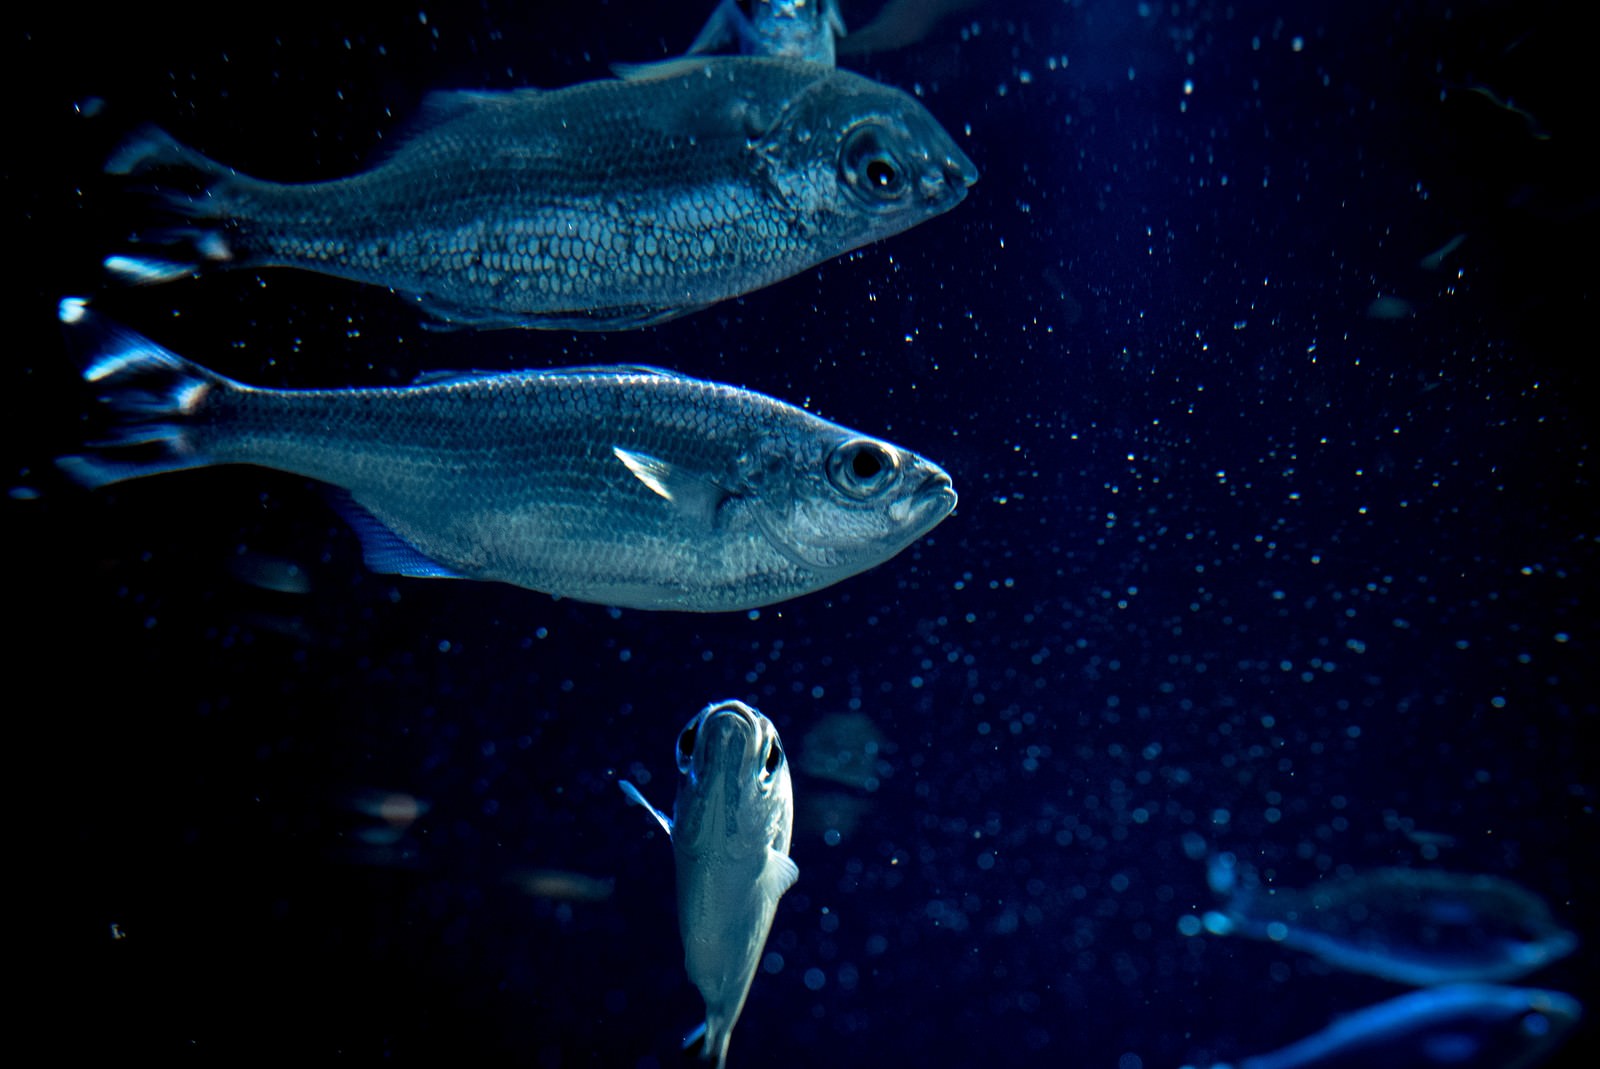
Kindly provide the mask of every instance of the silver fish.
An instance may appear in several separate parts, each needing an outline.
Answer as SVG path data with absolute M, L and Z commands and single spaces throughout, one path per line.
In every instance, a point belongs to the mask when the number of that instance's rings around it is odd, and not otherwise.
M 164 171 L 196 193 L 171 192 L 164 201 L 179 222 L 142 233 L 139 254 L 108 257 L 106 268 L 133 281 L 158 282 L 191 274 L 204 265 L 296 267 L 395 289 L 451 326 L 619 329 L 660 322 L 757 289 L 947 211 L 962 200 L 978 171 L 935 120 L 912 96 L 854 74 L 794 59 L 714 56 L 647 66 L 624 78 L 587 82 L 557 90 L 434 93 L 425 100 L 419 128 L 383 162 L 350 178 L 286 185 L 241 175 L 150 127 L 138 134 L 106 164 L 117 175 Z
M 690 54 L 710 53 L 731 45 L 741 54 L 763 56 L 783 56 L 833 66 L 835 62 L 835 41 L 847 35 L 837 0 L 750 0 L 750 14 L 746 15 L 737 0 L 721 0 L 712 15 L 688 50 Z
M 434 377 L 402 389 L 260 390 L 224 378 L 89 313 L 80 300 L 61 303 L 70 338 L 85 345 L 85 375 L 121 420 L 95 454 L 61 458 L 63 470 L 89 486 L 211 464 L 248 463 L 304 475 L 346 490 L 371 569 L 408 575 L 497 580 L 580 600 L 633 608 L 720 611 L 764 606 L 823 587 L 889 559 L 944 518 L 957 501 L 948 476 L 930 460 L 757 393 L 645 367 L 607 367 Z M 145 451 L 138 459 L 120 460 L 110 452 L 126 446 Z
M 732 700 L 710 704 L 691 719 L 679 736 L 676 751 L 680 780 L 671 819 L 650 804 L 632 783 L 619 781 L 630 800 L 646 808 L 668 833 L 674 848 L 679 919 L 687 972 L 706 1003 L 706 1021 L 686 1038 L 685 1048 L 697 1048 L 702 1059 L 724 1065 L 731 1032 L 743 1008 L 781 895 L 795 883 L 799 871 L 788 855 L 792 838 L 794 799 L 788 763 L 775 727 L 763 714 L 741 702 Z
M 1272 941 L 1313 955 L 1335 967 L 1417 985 L 1515 980 L 1572 952 L 1578 939 L 1556 922 L 1544 900 L 1510 881 L 1487 875 L 1466 875 L 1427 869 L 1388 868 L 1323 880 L 1304 889 L 1263 888 L 1252 871 L 1240 875 L 1233 855 L 1221 854 L 1209 860 L 1208 879 L 1214 891 L 1228 896 L 1224 911 L 1206 914 L 1203 925 L 1214 934 L 1236 934 Z
M 1581 1017 L 1581 1003 L 1561 992 L 1480 984 L 1455 984 L 1408 993 L 1342 1017 L 1320 1032 L 1278 1050 L 1239 1061 L 1236 1069 L 1466 1069 L 1518 1069 L 1538 1063 L 1562 1042 Z M 1235 1069 L 1226 1063 L 1210 1069 Z

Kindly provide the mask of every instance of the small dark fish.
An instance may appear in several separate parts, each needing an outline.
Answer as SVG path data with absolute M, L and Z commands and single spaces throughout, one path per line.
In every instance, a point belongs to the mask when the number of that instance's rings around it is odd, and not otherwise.
M 296 391 L 252 388 L 227 379 L 89 314 L 82 301 L 61 302 L 70 338 L 85 348 L 84 374 L 121 420 L 96 454 L 61 458 L 62 469 L 89 486 L 212 464 L 246 463 L 300 474 L 343 489 L 372 570 L 415 576 L 497 580 L 580 600 L 633 608 L 723 611 L 767 605 L 813 591 L 885 561 L 938 524 L 956 505 L 950 479 L 937 465 L 907 450 L 863 435 L 761 394 L 649 368 L 609 367 L 432 377 L 411 387 Z
M 687 972 L 706 1002 L 706 1020 L 684 1043 L 722 1069 L 732 1031 L 746 1001 L 780 898 L 798 878 L 798 868 L 789 856 L 794 820 L 794 796 L 788 764 L 774 724 L 756 709 L 732 699 L 704 707 L 680 733 L 675 754 L 681 778 L 671 818 L 653 806 L 631 782 L 618 782 L 631 801 L 645 807 L 670 836 L 674 849 L 679 918 Z
M 1581 1004 L 1560 992 L 1479 984 L 1455 984 L 1408 993 L 1343 1017 L 1322 1031 L 1276 1051 L 1211 1069 L 1519 1069 L 1535 1064 L 1558 1046 L 1581 1016 Z
M 1425 869 L 1384 868 L 1347 877 L 1329 878 L 1301 890 L 1261 886 L 1252 872 L 1241 878 L 1231 854 L 1211 858 L 1208 876 L 1213 890 L 1229 896 L 1224 911 L 1206 914 L 1205 927 L 1216 934 L 1238 934 L 1279 943 L 1311 954 L 1336 967 L 1415 985 L 1505 981 L 1519 978 L 1572 952 L 1577 937 L 1557 924 L 1545 902 L 1524 888 L 1499 877 L 1450 873 Z
M 383 162 L 350 178 L 286 185 L 238 174 L 151 127 L 138 134 L 106 164 L 117 175 L 162 171 L 189 189 L 164 198 L 178 223 L 138 235 L 154 251 L 109 257 L 106 268 L 133 281 L 160 282 L 192 274 L 203 266 L 289 266 L 393 288 L 452 326 L 619 329 L 657 323 L 760 288 L 950 210 L 978 177 L 975 167 L 921 104 L 903 92 L 821 64 L 777 58 L 699 57 L 640 68 L 629 77 L 588 82 L 557 90 L 435 93 L 426 99 L 419 128 Z

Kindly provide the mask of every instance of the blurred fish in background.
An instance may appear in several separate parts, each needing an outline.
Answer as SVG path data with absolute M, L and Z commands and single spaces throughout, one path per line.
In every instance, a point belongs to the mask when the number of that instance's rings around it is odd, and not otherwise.
M 1208 880 L 1213 891 L 1227 897 L 1224 909 L 1207 914 L 1203 924 L 1212 934 L 1237 934 L 1270 941 L 1311 954 L 1337 968 L 1419 986 L 1469 982 L 1497 982 L 1518 979 L 1572 952 L 1578 943 L 1575 935 L 1558 924 L 1544 900 L 1508 880 L 1488 875 L 1467 875 L 1423 869 L 1387 868 L 1325 879 L 1306 888 L 1288 889 L 1264 886 L 1255 872 L 1241 869 L 1233 854 L 1218 854 L 1208 861 Z

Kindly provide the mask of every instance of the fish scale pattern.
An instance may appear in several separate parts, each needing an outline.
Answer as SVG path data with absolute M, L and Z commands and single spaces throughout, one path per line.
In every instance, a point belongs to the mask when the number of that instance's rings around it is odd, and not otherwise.
M 662 320 L 766 285 L 945 211 L 960 200 L 975 172 L 937 123 L 908 95 L 850 73 L 790 60 L 725 58 L 695 63 L 687 73 L 583 83 L 562 90 L 434 94 L 417 129 L 384 163 L 349 178 L 291 186 L 228 173 L 209 188 L 203 214 L 223 222 L 235 262 L 298 267 L 390 287 L 414 297 L 439 318 L 457 325 L 615 327 Z M 895 132 L 904 168 L 926 172 L 915 188 L 935 191 L 880 204 L 861 203 L 836 176 L 843 136 L 864 121 Z

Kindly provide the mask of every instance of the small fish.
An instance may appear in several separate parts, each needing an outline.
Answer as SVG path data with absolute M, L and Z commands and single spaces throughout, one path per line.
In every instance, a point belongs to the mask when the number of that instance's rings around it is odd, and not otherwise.
M 675 755 L 681 776 L 672 818 L 653 807 L 631 782 L 618 782 L 631 801 L 645 807 L 668 833 L 674 848 L 680 932 L 685 948 L 685 968 L 706 1003 L 706 1020 L 685 1039 L 685 1049 L 697 1047 L 701 1058 L 722 1068 L 733 1028 L 745 1003 L 781 895 L 795 883 L 799 871 L 789 856 L 795 806 L 789 767 L 775 727 L 763 714 L 741 702 L 730 700 L 707 705 L 680 732 Z
M 722 611 L 764 606 L 827 586 L 888 559 L 942 521 L 957 502 L 948 474 L 925 458 L 760 394 L 651 368 L 607 367 L 430 376 L 410 387 L 321 390 L 259 390 L 220 376 L 90 313 L 80 299 L 67 299 L 60 309 L 70 340 L 84 347 L 84 374 L 120 420 L 94 454 L 64 457 L 57 463 L 88 486 L 213 464 L 250 463 L 318 479 L 346 492 L 346 514 L 362 538 L 367 565 L 377 572 L 501 581 L 573 599 L 632 608 Z
M 1479 984 L 1455 984 L 1407 993 L 1341 1018 L 1318 1033 L 1271 1053 L 1242 1059 L 1236 1069 L 1501 1069 L 1518 1069 L 1535 1064 L 1561 1043 L 1582 1015 L 1579 1001 L 1560 992 Z M 1235 1069 L 1232 1065 L 1216 1065 L 1211 1069 Z
M 1238 934 L 1272 941 L 1311 954 L 1338 968 L 1421 986 L 1469 982 L 1499 982 L 1517 979 L 1572 952 L 1577 937 L 1557 924 L 1545 902 L 1507 879 L 1484 875 L 1464 875 L 1425 869 L 1386 868 L 1347 877 L 1325 879 L 1303 890 L 1262 887 L 1251 872 L 1241 881 L 1233 855 L 1223 854 L 1210 859 L 1208 876 L 1213 890 L 1229 896 L 1225 911 L 1206 914 L 1204 926 L 1215 934 Z
M 752 0 L 748 17 L 736 0 L 721 0 L 711 17 L 687 51 L 692 55 L 715 52 L 731 44 L 743 55 L 788 57 L 833 66 L 835 62 L 836 40 L 847 35 L 837 0 Z
M 139 252 L 106 258 L 108 271 L 136 282 L 165 282 L 210 267 L 296 267 L 395 289 L 449 327 L 621 329 L 658 323 L 779 281 L 860 246 L 890 236 L 955 207 L 978 176 L 975 166 L 919 102 L 901 91 L 820 64 L 782 58 L 698 57 L 641 67 L 624 78 L 592 81 L 557 90 L 434 93 L 425 100 L 417 130 L 381 162 L 361 174 L 322 182 L 284 185 L 239 174 L 150 127 L 140 132 L 107 162 L 108 172 L 132 176 L 161 171 L 174 187 L 161 201 L 177 221 L 137 234 Z

